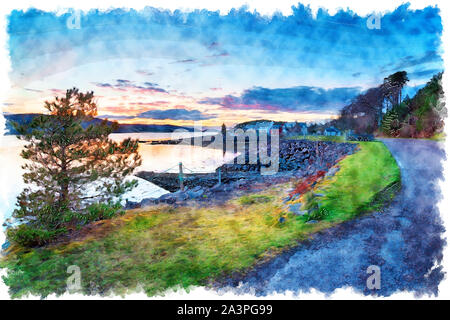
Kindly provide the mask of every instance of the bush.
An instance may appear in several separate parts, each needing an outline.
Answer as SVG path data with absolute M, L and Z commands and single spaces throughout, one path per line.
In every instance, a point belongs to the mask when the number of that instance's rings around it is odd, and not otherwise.
M 10 227 L 7 231 L 7 237 L 10 242 L 23 247 L 31 247 L 44 245 L 52 241 L 58 236 L 62 234 L 67 233 L 68 227 L 79 226 L 87 224 L 94 221 L 109 219 L 119 214 L 125 214 L 120 203 L 110 204 L 96 203 L 88 207 L 85 212 L 79 213 L 68 210 L 60 212 L 55 208 L 51 206 L 46 206 L 35 215 L 39 218 L 22 224 L 17 227 Z M 55 220 L 61 222 L 56 225 Z
M 7 237 L 10 242 L 17 244 L 24 247 L 29 247 L 40 246 L 48 243 L 52 240 L 58 235 L 66 232 L 66 228 L 61 228 L 50 231 L 45 229 L 35 228 L 32 226 L 26 224 L 22 224 L 17 227 L 8 229 L 7 232 Z
M 321 220 L 325 219 L 328 215 L 328 210 L 325 208 L 319 208 L 317 207 L 310 212 L 307 217 L 307 221 L 316 220 L 320 221 Z
M 81 223 L 86 224 L 90 222 L 107 219 L 113 218 L 115 216 L 119 214 L 121 215 L 125 213 L 120 204 L 121 203 L 111 204 L 96 203 L 92 205 L 87 208 L 87 212 L 85 213 L 78 214 L 77 218 Z

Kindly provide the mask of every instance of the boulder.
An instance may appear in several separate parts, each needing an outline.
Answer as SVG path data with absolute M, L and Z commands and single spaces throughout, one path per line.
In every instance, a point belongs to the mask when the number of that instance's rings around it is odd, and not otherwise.
M 289 211 L 293 214 L 297 216 L 302 216 L 308 213 L 306 210 L 301 210 L 302 207 L 302 203 L 295 203 L 290 205 L 289 206 Z
M 199 198 L 200 197 L 204 194 L 204 190 L 200 187 L 199 188 L 195 187 L 195 188 L 187 192 L 187 196 L 191 199 Z M 194 190 L 195 189 L 197 190 Z
M 335 167 L 330 168 L 326 174 L 325 175 L 326 177 L 330 177 L 335 175 L 340 169 L 340 167 L 339 166 L 335 166 Z
M 9 248 L 10 246 L 10 242 L 6 240 L 6 242 L 2 244 L 1 248 L 3 249 L 1 250 L 5 250 Z

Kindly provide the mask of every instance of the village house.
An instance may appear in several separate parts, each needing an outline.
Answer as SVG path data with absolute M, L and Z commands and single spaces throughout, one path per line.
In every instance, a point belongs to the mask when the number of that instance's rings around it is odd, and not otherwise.
M 339 136 L 341 135 L 341 131 L 333 126 L 331 126 L 327 128 L 324 131 L 324 135 L 327 136 Z
M 308 131 L 306 123 L 300 122 L 287 122 L 283 124 L 283 126 L 282 133 L 286 135 L 286 134 L 293 135 L 303 135 L 303 136 L 308 134 Z

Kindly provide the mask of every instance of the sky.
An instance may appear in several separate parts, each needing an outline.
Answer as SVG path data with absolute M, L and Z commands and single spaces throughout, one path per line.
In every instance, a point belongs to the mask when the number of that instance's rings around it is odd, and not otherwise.
M 226 14 L 208 10 L 172 11 L 148 7 L 140 11 L 118 9 L 106 11 L 68 12 L 64 14 L 34 10 L 12 12 L 8 19 L 9 49 L 12 69 L 10 73 L 11 89 L 2 109 L 10 113 L 44 112 L 43 102 L 64 93 L 67 88 L 76 87 L 83 91 L 94 91 L 97 100 L 99 116 L 124 123 L 140 123 L 190 125 L 199 120 L 205 126 L 230 125 L 248 120 L 265 119 L 288 121 L 321 121 L 332 118 L 357 95 L 381 83 L 386 76 L 400 70 L 408 71 L 410 81 L 404 91 L 411 96 L 435 74 L 443 70 L 441 40 L 442 26 L 437 6 L 414 11 L 406 4 L 377 16 L 360 16 L 347 9 L 331 14 L 325 9 L 314 11 L 298 3 L 289 15 L 277 13 L 266 17 L 245 7 L 234 9 Z

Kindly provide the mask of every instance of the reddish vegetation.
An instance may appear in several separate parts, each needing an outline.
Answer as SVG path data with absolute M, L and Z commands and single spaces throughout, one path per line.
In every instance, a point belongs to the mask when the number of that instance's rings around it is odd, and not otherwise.
M 299 182 L 295 188 L 289 195 L 291 197 L 296 194 L 302 195 L 312 188 L 318 180 L 324 176 L 326 172 L 324 171 L 318 171 L 317 173 L 311 176 L 310 176 L 303 180 Z

